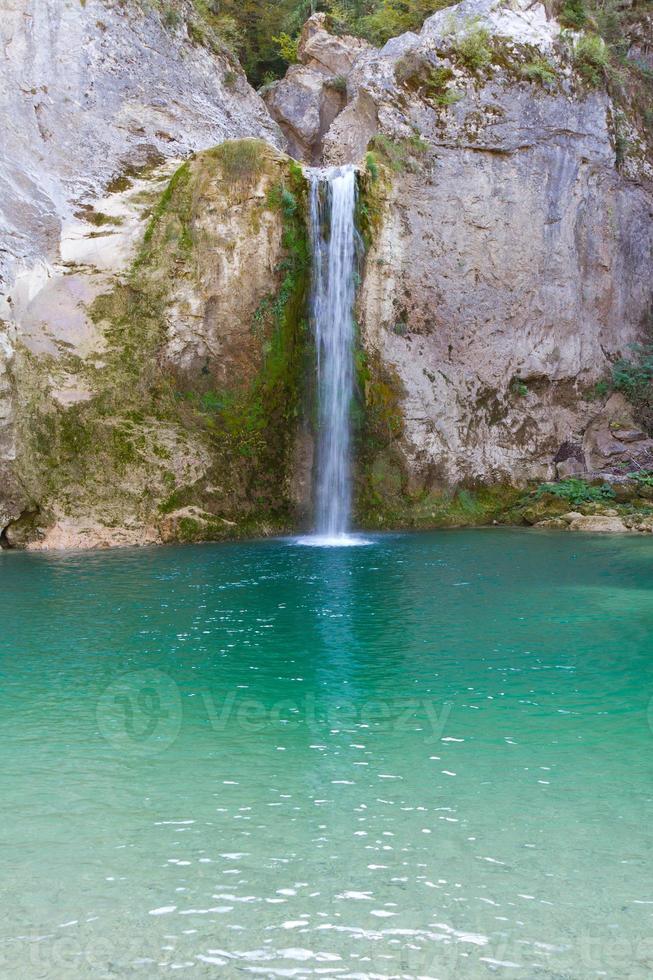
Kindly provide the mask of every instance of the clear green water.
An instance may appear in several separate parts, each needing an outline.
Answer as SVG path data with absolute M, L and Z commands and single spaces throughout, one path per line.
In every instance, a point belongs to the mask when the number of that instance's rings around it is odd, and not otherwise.
M 399 977 L 640 978 L 653 976 L 653 876 L 651 872 L 653 633 L 653 542 L 643 538 L 608 538 L 496 530 L 388 536 L 362 548 L 315 549 L 274 542 L 60 556 L 0 554 L 2 596 L 0 725 L 3 759 L 0 794 L 3 853 L 0 976 L 14 978 L 181 976 Z

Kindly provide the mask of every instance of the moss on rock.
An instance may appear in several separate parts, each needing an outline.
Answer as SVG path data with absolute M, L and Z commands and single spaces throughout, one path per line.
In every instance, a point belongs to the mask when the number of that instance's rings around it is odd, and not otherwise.
M 301 401 L 307 358 L 306 296 L 310 266 L 305 218 L 306 188 L 300 167 L 262 142 L 242 139 L 197 155 L 178 168 L 151 214 L 140 249 L 127 276 L 93 302 L 89 312 L 104 337 L 103 349 L 94 358 L 38 357 L 21 350 L 25 397 L 19 433 L 24 444 L 22 480 L 46 515 L 93 516 L 107 525 L 132 523 L 157 526 L 178 505 L 199 507 L 203 520 L 188 513 L 174 525 L 180 541 L 238 535 L 243 524 L 260 532 L 289 525 L 293 515 L 288 493 L 290 457 Z M 228 323 L 215 314 L 209 325 L 217 354 L 191 360 L 182 367 L 170 349 L 171 323 L 196 315 L 204 323 L 220 298 L 215 289 L 242 295 L 244 322 L 235 324 L 247 343 L 229 346 Z M 231 255 L 222 215 L 227 213 L 245 239 L 254 223 L 265 223 L 267 254 L 259 280 L 267 284 L 264 311 L 255 324 L 247 322 L 244 282 L 252 271 L 225 260 L 228 278 L 216 285 L 215 262 Z M 90 395 L 69 406 L 49 396 L 61 373 L 73 376 Z

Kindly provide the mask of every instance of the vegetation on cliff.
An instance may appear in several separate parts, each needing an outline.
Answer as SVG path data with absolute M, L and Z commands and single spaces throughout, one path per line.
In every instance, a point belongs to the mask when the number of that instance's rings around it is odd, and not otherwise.
M 286 527 L 290 521 L 288 490 L 290 458 L 301 396 L 307 345 L 305 310 L 309 263 L 304 206 L 305 182 L 299 166 L 261 142 L 248 140 L 225 143 L 188 161 L 177 170 L 152 213 L 141 248 L 126 279 L 96 299 L 90 312 L 104 336 L 104 351 L 96 359 L 62 358 L 58 363 L 23 352 L 26 400 L 21 436 L 26 444 L 24 482 L 45 512 L 51 505 L 57 513 L 92 514 L 103 524 L 164 524 L 163 536 L 186 539 L 231 536 Z M 228 346 L 228 318 L 213 320 L 215 248 L 231 253 L 221 215 L 236 214 L 236 231 L 245 238 L 264 222 L 273 242 L 279 236 L 278 264 L 268 277 L 273 291 L 262 295 L 249 323 L 243 323 L 233 352 Z M 222 357 L 195 356 L 185 365 L 167 353 L 175 320 L 191 320 L 199 308 L 199 321 L 213 322 L 218 333 L 212 342 L 222 348 Z M 89 391 L 91 396 L 67 408 L 46 397 L 52 371 L 73 374 Z M 243 304 L 249 299 L 237 278 L 251 273 L 235 264 L 232 281 L 222 288 L 242 292 Z M 213 227 L 203 222 L 207 208 L 217 215 Z M 169 515 L 180 512 L 176 524 Z
M 277 0 L 273 3 L 262 0 L 222 0 L 220 4 L 207 0 L 193 0 L 198 13 L 237 53 L 250 80 L 256 86 L 283 75 L 289 63 L 295 59 L 299 34 L 306 19 L 316 11 L 325 11 L 329 16 L 329 26 L 334 32 L 347 33 L 363 37 L 376 44 L 382 44 L 389 38 L 410 30 L 418 30 L 424 19 L 437 10 L 450 5 L 454 0 Z
M 557 0 L 555 11 L 563 27 L 571 31 L 579 31 L 583 33 L 575 48 L 574 61 L 581 76 L 589 86 L 606 85 L 613 100 L 632 120 L 647 139 L 649 153 L 653 148 L 653 70 L 649 61 L 644 58 L 643 51 L 651 42 L 650 5 L 647 0 L 635 0 L 629 3 L 620 3 L 613 0 Z M 628 149 L 628 137 L 617 127 L 618 163 Z

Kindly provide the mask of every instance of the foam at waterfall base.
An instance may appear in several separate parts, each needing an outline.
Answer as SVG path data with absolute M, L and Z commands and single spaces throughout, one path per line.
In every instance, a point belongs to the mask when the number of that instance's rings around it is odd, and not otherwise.
M 332 548 L 353 547 L 370 545 L 374 542 L 370 540 L 354 534 L 343 533 L 343 534 L 332 535 L 314 534 L 292 539 L 292 543 L 297 545 L 322 548 Z

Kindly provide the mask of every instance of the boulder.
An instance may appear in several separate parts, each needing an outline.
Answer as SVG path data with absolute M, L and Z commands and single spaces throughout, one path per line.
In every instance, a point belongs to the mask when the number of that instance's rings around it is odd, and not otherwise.
M 590 422 L 585 432 L 583 443 L 583 447 L 590 469 L 597 472 L 604 471 L 617 474 L 640 469 L 646 469 L 653 466 L 653 439 L 635 425 L 633 419 L 633 408 L 623 395 L 615 392 L 608 400 L 603 408 Z
M 290 154 L 296 158 L 311 163 L 318 163 L 322 137 L 344 105 L 344 92 L 328 84 L 330 79 L 322 70 L 300 65 L 292 65 L 284 78 L 266 87 L 263 96 L 270 112 L 279 124 L 286 137 Z
M 563 480 L 572 477 L 583 475 L 586 471 L 583 461 L 573 457 L 571 457 L 556 464 L 556 475 L 559 480 Z
M 625 533 L 628 529 L 624 522 L 618 516 L 610 515 L 578 515 L 568 524 L 569 530 L 596 533 Z

